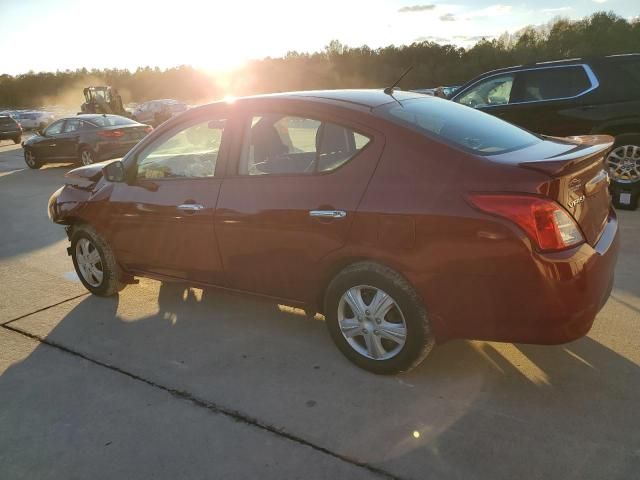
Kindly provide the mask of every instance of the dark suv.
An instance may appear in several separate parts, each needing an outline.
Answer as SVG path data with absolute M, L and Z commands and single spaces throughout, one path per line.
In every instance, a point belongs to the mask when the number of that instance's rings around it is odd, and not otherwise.
M 0 116 L 0 140 L 11 139 L 16 144 L 20 143 L 22 134 L 23 132 L 20 124 L 12 118 L 8 116 Z
M 485 73 L 465 84 L 449 98 L 453 101 L 482 110 L 537 133 L 552 136 L 567 136 L 589 134 L 608 134 L 615 137 L 615 143 L 607 158 L 607 162 L 612 183 L 611 187 L 615 205 L 620 208 L 635 208 L 640 194 L 640 54 L 628 54 L 586 59 L 574 59 L 506 68 Z

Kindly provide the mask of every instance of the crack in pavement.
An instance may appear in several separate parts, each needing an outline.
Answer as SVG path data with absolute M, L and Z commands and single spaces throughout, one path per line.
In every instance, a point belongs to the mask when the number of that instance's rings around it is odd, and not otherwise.
M 240 411 L 228 408 L 207 400 L 202 399 L 186 391 L 172 388 L 144 378 L 116 366 L 92 358 L 46 338 L 7 324 L 29 315 L 25 315 L 0 325 L 0 327 L 31 339 L 87 361 L 153 387 L 164 391 L 179 399 L 190 402 L 198 407 L 206 409 L 214 413 L 223 415 L 243 424 L 259 429 L 322 453 L 355 466 L 365 469 L 374 474 L 392 480 L 403 480 L 402 478 L 384 470 L 353 458 L 333 451 L 277 427 L 261 421 Z M 44 308 L 38 311 L 45 310 L 54 306 Z
M 7 321 L 0 324 L 0 326 L 4 326 L 8 325 L 13 322 L 23 319 L 27 317 L 47 310 L 54 307 L 58 306 L 67 302 L 90 294 L 90 292 L 84 292 L 84 293 L 71 297 L 51 305 L 46 306 L 26 314 L 17 317 Z

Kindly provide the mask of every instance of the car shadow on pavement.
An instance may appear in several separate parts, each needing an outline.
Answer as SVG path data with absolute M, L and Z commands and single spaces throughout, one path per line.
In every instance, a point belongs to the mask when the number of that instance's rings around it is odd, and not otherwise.
M 3 233 L 0 242 L 0 260 L 40 249 L 65 238 L 64 230 L 61 226 L 53 224 L 48 218 L 47 208 L 49 196 L 64 184 L 64 174 L 69 170 L 70 166 L 66 164 L 55 164 L 44 167 L 40 170 L 32 170 L 28 168 L 7 172 L 0 176 L 0 201 L 2 205 L 2 213 L 1 217 Z
M 308 318 L 301 311 L 267 301 L 172 284 L 144 281 L 140 286 L 128 288 L 115 299 L 89 297 L 13 323 L 10 327 L 46 337 L 47 341 L 170 390 L 178 391 L 256 422 L 267 425 L 331 451 L 406 478 L 424 478 L 425 471 L 435 478 L 557 478 L 631 478 L 640 466 L 640 431 L 637 427 L 637 407 L 640 403 L 640 371 L 637 364 L 590 337 L 562 346 L 541 346 L 455 341 L 436 348 L 421 366 L 401 376 L 375 376 L 359 369 L 342 357 L 332 344 L 320 317 Z M 46 395 L 37 382 L 19 383 L 17 379 L 33 378 L 29 358 L 10 367 L 0 378 L 0 391 L 18 386 L 25 394 Z M 48 421 L 45 412 L 21 412 L 16 408 L 11 414 L 43 416 L 43 429 Z M 70 389 L 90 388 L 86 385 L 68 385 Z

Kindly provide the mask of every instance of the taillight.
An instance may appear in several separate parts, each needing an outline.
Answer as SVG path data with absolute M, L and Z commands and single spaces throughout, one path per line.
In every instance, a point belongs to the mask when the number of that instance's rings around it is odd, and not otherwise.
M 96 132 L 97 135 L 102 137 L 105 138 L 119 138 L 125 135 L 125 133 L 121 130 L 104 130 Z
M 559 205 L 552 200 L 532 196 L 503 194 L 473 194 L 468 197 L 471 203 L 482 211 L 509 219 L 519 226 L 533 241 L 539 250 L 546 251 L 556 251 L 568 248 L 584 242 L 584 238 L 578 226 L 571 216 Z
M 144 130 L 147 134 L 152 132 L 153 131 L 153 127 L 149 126 L 146 126 Z

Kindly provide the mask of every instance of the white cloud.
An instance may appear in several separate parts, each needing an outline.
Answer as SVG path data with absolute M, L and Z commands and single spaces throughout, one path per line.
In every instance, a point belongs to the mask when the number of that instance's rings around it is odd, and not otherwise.
M 572 7 L 568 6 L 564 6 L 564 7 L 542 9 L 541 12 L 547 14 L 556 14 L 572 10 Z
M 498 16 L 503 16 L 508 14 L 512 12 L 513 7 L 510 5 L 495 4 L 497 5 L 492 5 L 479 10 L 469 12 L 466 17 L 467 20 L 487 18 L 490 18 Z
M 607 2 L 607 0 L 593 0 L 593 2 L 597 3 L 602 4 Z

